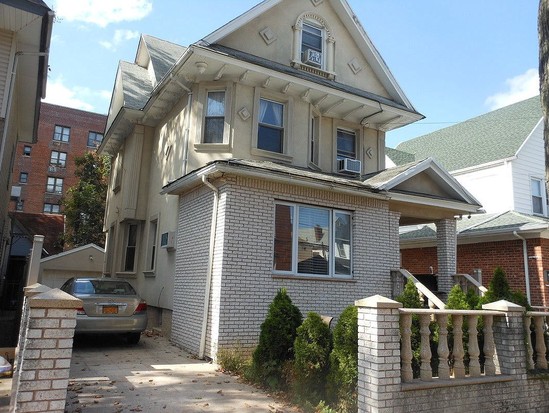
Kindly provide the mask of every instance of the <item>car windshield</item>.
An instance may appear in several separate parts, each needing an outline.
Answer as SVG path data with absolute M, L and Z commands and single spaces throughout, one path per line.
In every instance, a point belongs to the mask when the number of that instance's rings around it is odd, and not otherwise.
M 122 282 L 102 280 L 76 280 L 74 286 L 74 293 L 79 294 L 98 294 L 121 295 L 135 295 L 136 293 L 132 286 L 126 282 Z

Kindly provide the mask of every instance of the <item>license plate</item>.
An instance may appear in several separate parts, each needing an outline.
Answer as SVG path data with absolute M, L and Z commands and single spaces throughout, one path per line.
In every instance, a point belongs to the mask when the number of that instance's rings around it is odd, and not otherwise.
M 118 314 L 118 306 L 103 306 L 102 311 L 103 314 Z

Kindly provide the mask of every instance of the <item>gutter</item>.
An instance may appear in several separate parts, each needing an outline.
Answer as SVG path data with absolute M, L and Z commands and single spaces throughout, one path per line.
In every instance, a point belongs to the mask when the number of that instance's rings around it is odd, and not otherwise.
M 523 257 L 525 277 L 526 292 L 528 304 L 531 304 L 530 283 L 529 280 L 529 268 L 528 264 L 527 245 L 526 239 L 521 236 L 515 231 L 513 231 L 513 235 L 523 241 Z
M 212 210 L 212 218 L 210 232 L 210 239 L 208 261 L 204 301 L 202 326 L 198 358 L 204 360 L 207 331 L 209 307 L 213 272 L 213 266 L 216 230 L 219 198 L 219 191 L 203 174 L 202 179 L 202 183 L 212 190 L 214 195 L 214 198 Z

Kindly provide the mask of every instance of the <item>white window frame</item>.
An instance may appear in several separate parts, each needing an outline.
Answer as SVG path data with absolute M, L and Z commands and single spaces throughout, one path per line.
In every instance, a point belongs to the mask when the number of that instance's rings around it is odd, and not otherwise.
M 333 208 L 320 207 L 315 205 L 302 204 L 277 201 L 274 206 L 273 213 L 273 225 L 273 270 L 273 274 L 303 277 L 318 278 L 353 279 L 353 251 L 354 247 L 353 232 L 353 215 L 352 211 Z M 330 212 L 330 217 L 329 226 L 330 230 L 329 239 L 329 267 L 328 274 L 318 274 L 302 273 L 298 272 L 299 226 L 299 213 L 300 207 L 311 208 L 328 211 Z M 289 271 L 274 269 L 275 262 L 274 257 L 275 250 L 274 239 L 276 232 L 276 207 L 279 205 L 293 207 L 292 226 L 292 269 Z M 344 214 L 349 216 L 350 230 L 350 246 L 349 250 L 350 274 L 336 274 L 335 270 L 336 260 L 336 250 L 337 248 L 335 240 L 335 228 L 336 214 Z
M 158 234 L 159 224 L 158 215 L 152 217 L 149 221 L 149 228 L 147 244 L 147 257 L 146 272 L 154 274 L 156 268 L 156 264 L 158 256 Z
M 132 274 L 136 273 L 137 269 L 138 255 L 139 241 L 140 227 L 138 223 L 134 222 L 130 222 L 125 225 L 124 231 L 123 258 L 121 264 L 122 272 Z M 130 248 L 134 249 L 134 258 L 132 267 L 130 270 L 126 265 L 127 255 Z M 135 227 L 135 245 L 129 245 L 130 237 L 130 232 L 132 227 Z
M 357 127 L 357 125 L 349 122 L 334 120 L 332 133 L 333 139 L 333 171 L 338 174 L 338 149 L 337 134 L 338 130 L 354 133 L 356 138 L 355 145 L 355 159 L 363 162 L 362 156 L 363 138 L 363 133 L 362 128 Z
M 320 170 L 320 145 L 321 131 L 322 117 L 320 112 L 315 108 L 311 104 L 311 110 L 309 122 L 309 132 L 308 159 L 308 163 L 309 167 L 316 170 Z
M 545 180 L 541 178 L 535 177 L 530 177 L 530 189 L 531 201 L 532 215 L 547 216 L 547 204 L 545 190 Z M 540 198 L 541 202 L 542 212 L 534 212 L 534 197 Z M 539 183 L 540 195 L 535 195 L 533 191 L 533 186 L 534 182 Z
M 325 70 L 326 66 L 326 33 L 325 29 L 319 22 L 312 20 L 307 19 L 302 22 L 301 34 L 300 45 L 301 49 L 300 51 L 301 63 L 314 67 L 318 66 L 306 63 L 304 55 L 305 51 L 304 45 L 303 34 L 306 30 L 306 26 L 317 30 L 320 32 L 320 47 L 321 59 L 320 66 L 317 67 L 322 70 Z
M 293 158 L 290 154 L 292 153 L 292 143 L 290 139 L 292 135 L 292 121 L 291 117 L 293 113 L 293 98 L 284 94 L 266 90 L 256 87 L 254 95 L 253 125 L 252 132 L 252 154 L 264 158 L 268 158 L 286 162 L 292 162 Z M 283 105 L 283 124 L 282 153 L 270 151 L 258 148 L 259 118 L 260 99 L 272 101 Z
M 207 82 L 200 84 L 196 101 L 193 106 L 196 113 L 197 119 L 200 119 L 196 126 L 196 133 L 194 141 L 194 147 L 196 151 L 202 151 L 229 152 L 231 149 L 231 126 L 234 120 L 233 115 L 232 102 L 234 85 L 228 82 Z M 225 92 L 224 117 L 223 142 L 219 143 L 208 143 L 204 142 L 204 134 L 207 110 L 208 94 L 212 92 Z

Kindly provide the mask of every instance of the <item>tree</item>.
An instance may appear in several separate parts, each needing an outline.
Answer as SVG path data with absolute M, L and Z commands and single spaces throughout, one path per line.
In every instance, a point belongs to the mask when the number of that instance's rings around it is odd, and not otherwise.
M 80 179 L 77 184 L 68 189 L 65 197 L 62 201 L 66 218 L 66 227 L 64 237 L 64 244 L 72 247 L 76 247 L 92 243 L 102 247 L 105 243 L 103 228 L 103 222 L 110 169 L 110 161 L 108 157 L 89 152 L 84 155 L 75 159 L 76 169 L 75 175 Z
M 540 0 L 539 6 L 538 19 L 539 51 L 539 69 L 540 87 L 541 103 L 544 115 L 544 143 L 545 151 L 546 179 L 549 183 L 549 97 L 549 0 Z

